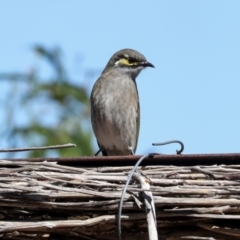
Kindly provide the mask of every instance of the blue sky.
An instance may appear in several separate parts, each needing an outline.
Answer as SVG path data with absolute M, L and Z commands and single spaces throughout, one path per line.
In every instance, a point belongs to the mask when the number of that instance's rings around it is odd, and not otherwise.
M 31 45 L 38 43 L 50 48 L 56 46 L 63 48 L 66 65 L 73 70 L 74 79 L 81 84 L 83 77 L 80 73 L 85 69 L 97 69 L 102 70 L 113 53 L 123 48 L 133 48 L 144 54 L 148 60 L 155 65 L 156 69 L 146 69 L 139 76 L 137 80 L 140 98 L 141 110 L 141 124 L 140 135 L 137 153 L 142 154 L 150 151 L 166 153 L 174 153 L 177 146 L 169 146 L 160 148 L 151 147 L 151 143 L 177 139 L 182 140 L 185 145 L 185 153 L 213 153 L 240 152 L 240 48 L 240 1 L 223 1 L 219 0 L 207 1 L 202 0 L 140 1 L 80 1 L 76 0 L 66 1 L 33 1 L 27 0 L 15 1 L 0 2 L 0 25 L 1 35 L 0 54 L 1 58 L 0 72 L 13 71 L 27 71 L 36 60 L 31 51 Z M 82 57 L 82 62 L 78 67 L 74 61 L 78 55 Z M 94 83 L 93 79 L 86 84 L 90 91 Z

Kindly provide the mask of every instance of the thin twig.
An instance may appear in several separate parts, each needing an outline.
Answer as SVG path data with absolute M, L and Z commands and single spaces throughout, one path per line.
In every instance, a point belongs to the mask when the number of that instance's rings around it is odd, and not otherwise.
M 155 207 L 152 194 L 151 192 L 145 192 L 144 190 L 143 195 L 145 204 L 145 208 L 147 216 L 148 228 L 149 240 L 158 240 L 157 225 L 156 218 L 156 214 Z M 135 178 L 140 182 L 141 186 L 142 189 L 146 189 L 150 190 L 150 185 L 148 180 L 143 176 L 142 176 L 138 173 L 134 173 L 133 176 Z
M 69 144 L 58 145 L 44 146 L 40 147 L 36 147 L 20 148 L 16 148 L 4 149 L 0 149 L 0 152 L 17 152 L 24 151 L 41 150 L 54 149 L 67 148 L 76 147 L 76 145 L 71 143 L 67 143 Z

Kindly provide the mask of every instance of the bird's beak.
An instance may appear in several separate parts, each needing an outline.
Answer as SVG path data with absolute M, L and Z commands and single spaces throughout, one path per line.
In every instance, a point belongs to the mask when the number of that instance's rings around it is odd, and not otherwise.
M 142 64 L 141 65 L 145 67 L 150 67 L 155 68 L 153 64 L 149 62 L 145 61 L 147 62 L 142 62 Z

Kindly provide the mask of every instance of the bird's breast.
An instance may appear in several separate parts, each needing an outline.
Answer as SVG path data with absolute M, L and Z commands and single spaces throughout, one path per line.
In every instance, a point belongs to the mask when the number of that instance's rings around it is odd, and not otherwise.
M 135 82 L 132 80 L 123 79 L 119 81 L 110 81 L 100 82 L 100 86 L 95 91 L 92 96 L 92 121 L 95 134 L 100 145 L 101 145 L 106 149 L 126 149 L 129 147 L 133 147 L 135 150 L 137 142 L 136 137 L 138 133 L 137 119 L 139 118 L 139 104 L 137 88 Z

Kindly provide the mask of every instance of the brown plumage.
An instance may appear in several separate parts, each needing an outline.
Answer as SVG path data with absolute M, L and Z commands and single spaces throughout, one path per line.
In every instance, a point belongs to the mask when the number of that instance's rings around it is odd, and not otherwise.
M 91 113 L 92 127 L 103 155 L 128 155 L 135 152 L 136 150 L 138 140 L 140 121 L 140 113 L 139 100 L 136 82 L 136 78 L 142 69 L 146 67 L 155 67 L 150 63 L 146 59 L 141 53 L 131 49 L 124 49 L 115 53 L 110 59 L 98 80 L 95 83 L 91 95 Z

